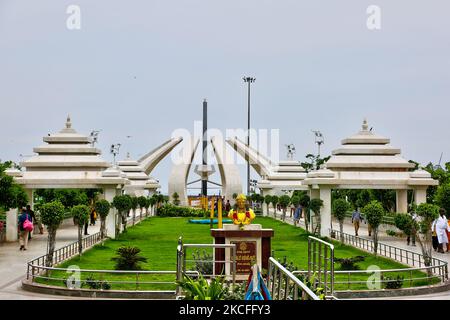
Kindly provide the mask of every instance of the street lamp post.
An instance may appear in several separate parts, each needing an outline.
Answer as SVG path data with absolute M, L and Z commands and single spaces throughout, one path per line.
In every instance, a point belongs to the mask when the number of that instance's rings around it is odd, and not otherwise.
M 248 84 L 248 123 L 247 140 L 247 144 L 249 148 L 250 146 L 250 93 L 251 83 L 255 82 L 256 79 L 252 77 L 243 77 L 244 82 Z M 249 160 L 250 162 L 250 157 L 248 157 L 247 162 L 247 194 L 251 193 L 250 192 L 250 165 Z

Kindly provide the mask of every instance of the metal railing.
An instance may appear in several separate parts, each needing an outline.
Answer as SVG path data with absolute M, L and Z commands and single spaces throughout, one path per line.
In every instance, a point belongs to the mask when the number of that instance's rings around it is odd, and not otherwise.
M 317 275 L 316 281 L 318 281 L 317 286 L 324 288 L 324 294 L 327 296 L 332 296 L 334 293 L 334 245 L 318 238 L 309 235 L 308 240 L 308 278 L 312 278 L 313 275 Z
M 336 278 L 335 285 L 343 285 L 348 291 L 355 285 L 365 285 L 374 289 L 381 289 L 382 284 L 387 284 L 394 281 L 400 276 L 399 280 L 403 283 L 409 283 L 410 287 L 423 283 L 428 285 L 435 284 L 438 282 L 443 283 L 448 280 L 448 263 L 438 258 L 431 258 L 431 265 L 425 265 L 425 260 L 423 254 L 409 250 L 378 242 L 377 255 L 388 258 L 400 263 L 412 266 L 412 268 L 384 269 L 384 270 L 374 268 L 370 270 L 338 270 L 334 272 Z M 343 243 L 374 254 L 374 245 L 373 240 L 367 239 L 344 233 L 342 233 Z M 367 285 L 367 279 L 361 279 L 363 274 L 366 274 L 371 273 L 376 277 L 371 277 L 372 285 Z M 329 230 L 335 234 L 335 239 L 341 241 L 341 233 L 336 230 Z M 410 276 L 405 278 L 405 274 Z M 360 279 L 354 279 L 359 277 Z
M 425 263 L 425 259 L 421 253 L 415 252 L 410 250 L 397 247 L 384 243 L 378 241 L 377 254 L 394 260 L 398 262 L 416 267 L 426 267 Z M 374 253 L 374 244 L 373 240 L 360 237 L 345 233 L 342 233 L 344 244 L 348 244 L 354 247 L 356 247 L 372 253 Z M 437 258 L 431 257 L 431 266 L 438 266 L 443 264 L 447 264 L 447 262 Z M 340 241 L 341 237 L 340 231 L 335 230 L 331 230 L 335 235 L 335 239 Z
M 76 241 L 60 248 L 54 251 L 52 265 L 58 264 L 79 254 L 78 247 L 78 241 Z M 101 242 L 102 241 L 100 232 L 93 234 L 88 236 L 82 239 L 82 243 L 83 251 Z M 46 266 L 48 256 L 49 255 L 45 254 L 34 259 L 28 262 L 28 265 L 42 266 Z
M 320 300 L 320 298 L 304 283 L 272 257 L 269 257 L 269 271 L 267 279 L 267 287 L 273 300 Z
M 236 244 L 183 244 L 181 236 L 178 241 L 177 252 L 177 268 L 176 272 L 177 276 L 177 282 L 181 282 L 184 275 L 195 274 L 199 275 L 198 270 L 187 270 L 187 262 L 210 264 L 212 265 L 212 273 L 208 274 L 206 273 L 202 273 L 203 278 L 210 278 L 218 276 L 223 276 L 223 273 L 218 274 L 216 271 L 215 265 L 220 264 L 225 266 L 224 270 L 226 270 L 225 279 L 231 280 L 232 288 L 234 288 L 236 280 L 236 271 L 237 261 Z M 214 254 L 212 260 L 187 259 L 187 248 L 210 248 L 214 250 L 219 249 L 230 249 L 230 259 L 216 260 Z M 181 288 L 178 284 L 177 289 L 177 295 L 181 295 Z M 227 268 L 227 263 L 230 268 Z
M 131 291 L 149 291 L 152 289 L 164 287 L 168 290 L 174 291 L 176 283 L 176 271 L 166 271 L 160 270 L 156 271 L 138 270 L 134 271 L 116 270 L 95 270 L 72 268 L 61 268 L 40 266 L 28 263 L 28 268 L 27 279 L 33 282 L 43 282 L 47 284 L 51 284 L 55 281 L 59 285 L 66 283 L 67 287 L 73 289 L 78 289 L 90 282 L 90 288 L 106 289 L 101 284 L 107 284 L 109 289 L 113 289 Z M 171 279 L 161 280 L 161 276 L 170 276 Z M 69 284 L 73 281 L 72 288 Z M 76 274 L 75 278 L 71 277 Z M 91 284 L 98 284 L 96 286 Z

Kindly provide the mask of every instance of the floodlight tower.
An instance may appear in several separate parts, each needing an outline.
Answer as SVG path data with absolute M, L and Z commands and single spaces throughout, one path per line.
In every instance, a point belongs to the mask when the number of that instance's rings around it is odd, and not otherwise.
M 93 147 L 96 145 L 94 144 L 98 142 L 98 136 L 100 132 L 100 130 L 93 130 L 92 132 L 91 130 L 90 136 L 92 140 L 92 147 Z
M 113 163 L 115 167 L 116 165 L 116 157 L 119 153 L 120 148 L 121 144 L 112 144 L 110 150 L 110 152 L 113 156 Z
M 295 152 L 295 146 L 292 144 L 288 144 L 290 145 L 285 145 L 287 149 L 287 159 L 289 160 L 293 160 Z
M 324 144 L 324 139 L 323 135 L 320 131 L 316 130 L 312 130 L 312 131 L 315 135 L 315 142 L 318 146 L 318 152 L 317 156 L 319 159 L 320 155 L 320 149 L 322 144 Z
M 247 109 L 248 117 L 247 121 L 248 119 L 247 144 L 249 148 L 250 146 L 250 101 L 251 83 L 255 82 L 256 78 L 252 77 L 243 77 L 244 82 L 248 84 L 248 111 Z M 249 194 L 250 190 L 250 159 L 248 159 L 247 164 L 247 194 Z

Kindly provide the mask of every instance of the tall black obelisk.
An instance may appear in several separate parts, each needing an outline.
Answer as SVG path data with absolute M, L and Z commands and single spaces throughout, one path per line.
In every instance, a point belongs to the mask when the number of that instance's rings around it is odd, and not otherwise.
M 203 170 L 205 170 L 208 163 L 207 162 L 207 142 L 208 144 L 207 137 L 207 103 L 206 99 L 204 99 L 203 104 L 203 127 L 202 148 L 202 160 Z M 207 196 L 207 183 L 208 175 L 204 173 L 202 176 L 202 194 L 203 196 Z

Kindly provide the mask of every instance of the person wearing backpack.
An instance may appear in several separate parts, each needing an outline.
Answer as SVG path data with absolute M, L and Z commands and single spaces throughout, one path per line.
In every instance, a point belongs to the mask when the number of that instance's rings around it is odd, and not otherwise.
M 31 220 L 32 219 L 25 208 L 23 208 L 22 211 L 21 216 L 20 214 L 18 223 L 19 231 L 19 236 L 20 250 L 27 250 L 28 238 L 29 234 L 33 229 L 33 224 Z

